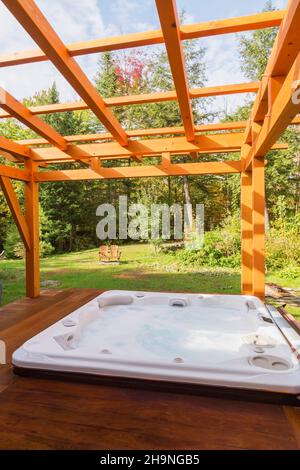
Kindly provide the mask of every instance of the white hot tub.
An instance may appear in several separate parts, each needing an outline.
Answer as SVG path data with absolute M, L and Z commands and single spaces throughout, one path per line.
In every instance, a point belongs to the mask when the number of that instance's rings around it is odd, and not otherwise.
M 269 392 L 293 395 L 296 400 L 300 392 L 300 372 L 299 368 L 300 336 L 275 308 L 267 308 L 259 299 L 249 296 L 154 293 L 122 291 L 107 291 L 34 337 L 27 342 L 13 354 L 13 363 L 17 373 L 33 370 L 38 371 L 51 371 L 94 376 L 139 379 L 164 383 L 187 384 Z

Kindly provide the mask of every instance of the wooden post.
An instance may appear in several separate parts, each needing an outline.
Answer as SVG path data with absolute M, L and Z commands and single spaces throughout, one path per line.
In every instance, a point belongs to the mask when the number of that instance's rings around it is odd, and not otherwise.
M 252 265 L 253 239 L 252 214 L 252 173 L 245 173 L 241 173 L 241 244 L 242 254 L 241 252 L 242 260 L 241 283 L 241 290 L 244 295 L 251 295 L 253 290 L 252 271 L 253 263 Z
M 255 158 L 253 159 L 252 170 L 252 194 L 253 202 L 252 200 L 253 207 L 252 219 L 253 227 L 253 265 L 252 276 L 253 288 L 252 293 L 263 301 L 265 298 L 265 163 L 263 158 Z
M 30 239 L 30 249 L 26 249 L 26 295 L 31 298 L 37 298 L 40 294 L 40 278 L 39 255 L 39 197 L 38 193 L 39 189 L 38 184 L 34 181 L 33 174 L 34 173 L 36 164 L 27 158 L 25 161 L 25 168 L 31 173 L 31 178 L 29 182 L 25 182 L 25 216 L 28 228 Z
M 25 248 L 30 249 L 30 237 L 26 221 L 21 209 L 18 199 L 13 187 L 11 180 L 7 177 L 1 176 L 0 174 L 0 187 L 1 187 L 8 204 L 17 227 L 24 244 Z

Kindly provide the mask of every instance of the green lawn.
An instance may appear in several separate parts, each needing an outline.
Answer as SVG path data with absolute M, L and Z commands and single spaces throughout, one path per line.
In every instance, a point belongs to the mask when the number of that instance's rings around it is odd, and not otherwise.
M 161 254 L 156 255 L 152 246 L 144 244 L 136 244 L 122 247 L 122 261 L 120 265 L 98 265 L 98 249 L 84 251 L 77 253 L 70 253 L 62 255 L 57 255 L 41 260 L 42 281 L 50 280 L 59 282 L 59 288 L 86 287 L 103 289 L 170 290 L 176 291 L 232 293 L 236 294 L 240 292 L 240 272 L 232 269 L 200 268 L 194 269 L 180 266 L 175 260 L 173 256 L 168 254 Z M 20 260 L 0 260 L 0 278 L 3 283 L 3 305 L 25 295 L 24 284 L 24 262 Z M 268 280 L 286 287 L 296 287 L 300 285 L 300 279 L 290 281 L 280 278 L 278 274 L 268 275 Z M 299 309 L 291 308 L 290 312 L 300 317 Z

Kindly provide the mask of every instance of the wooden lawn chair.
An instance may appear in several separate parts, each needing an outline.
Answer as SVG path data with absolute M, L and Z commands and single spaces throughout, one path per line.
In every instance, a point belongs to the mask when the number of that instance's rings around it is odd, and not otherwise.
M 99 260 L 101 263 L 105 263 L 110 261 L 110 253 L 109 246 L 105 245 L 101 245 L 99 249 Z
M 121 251 L 120 251 L 118 246 L 116 245 L 111 245 L 111 261 L 114 262 L 119 262 L 120 260 L 121 255 Z

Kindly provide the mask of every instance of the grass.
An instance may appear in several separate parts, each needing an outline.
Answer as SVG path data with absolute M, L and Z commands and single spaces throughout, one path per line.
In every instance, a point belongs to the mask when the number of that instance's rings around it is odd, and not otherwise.
M 240 274 L 238 270 L 221 268 L 209 268 L 199 267 L 199 269 L 183 267 L 178 264 L 172 255 L 160 253 L 156 255 L 152 246 L 144 244 L 132 244 L 121 248 L 122 254 L 122 262 L 118 265 L 98 265 L 98 249 L 52 256 L 41 260 L 41 273 L 42 281 L 59 281 L 59 288 L 79 288 L 86 287 L 102 289 L 157 290 L 167 290 L 210 293 L 214 292 L 238 294 L 240 290 Z M 24 262 L 20 260 L 0 260 L 0 279 L 3 284 L 3 305 L 13 301 L 25 295 L 24 282 Z M 268 281 L 277 283 L 285 287 L 296 287 L 300 285 L 300 279 L 290 280 L 280 277 L 280 273 L 268 274 Z M 290 306 L 289 312 L 300 318 L 299 309 Z

